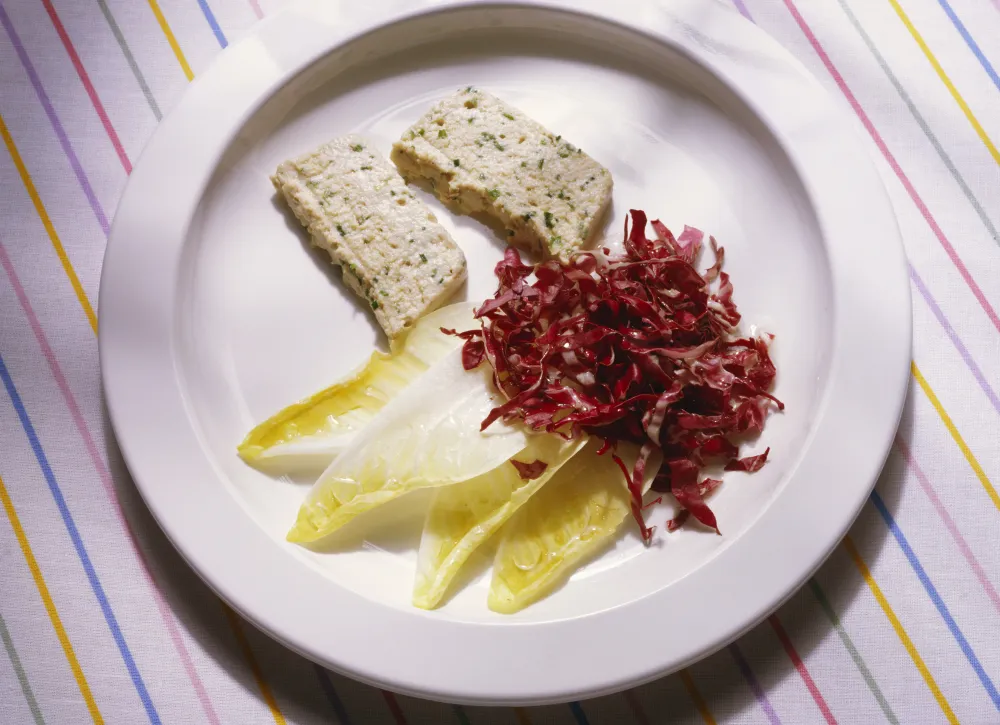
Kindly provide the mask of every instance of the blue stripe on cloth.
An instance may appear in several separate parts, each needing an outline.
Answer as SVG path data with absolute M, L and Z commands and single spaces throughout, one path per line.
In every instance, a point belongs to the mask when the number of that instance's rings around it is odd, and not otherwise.
M 47 483 L 105 619 L 152 725 L 161 725 L 161 721 L 152 701 L 95 570 L 46 456 L 36 432 L 2 358 L 0 356 L 0 376 Z
M 996 709 L 1000 712 L 1000 694 L 980 662 L 943 601 L 911 547 L 878 493 L 874 490 L 871 495 L 872 502 L 886 523 L 932 601 L 992 700 Z
M 198 3 L 217 40 L 222 48 L 226 48 L 228 44 L 227 40 L 212 11 L 206 0 L 198 0 Z
M 319 680 L 320 686 L 323 691 L 337 718 L 339 725 L 351 725 L 351 720 L 347 713 L 346 709 L 333 684 L 328 672 L 318 664 L 313 664 Z
M 574 701 L 574 702 L 567 703 L 578 725 L 589 725 L 589 722 L 579 702 Z
M 961 35 L 988 75 L 989 75 L 997 89 L 1000 90 L 1000 77 L 978 45 L 952 8 L 947 0 L 938 0 L 939 4 L 948 16 L 952 23 Z

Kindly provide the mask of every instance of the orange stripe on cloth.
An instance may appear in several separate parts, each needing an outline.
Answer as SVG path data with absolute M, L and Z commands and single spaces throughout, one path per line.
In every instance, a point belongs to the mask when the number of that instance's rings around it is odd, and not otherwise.
M 703 720 L 706 725 L 717 725 L 716 721 L 712 715 L 706 702 L 698 690 L 688 670 L 685 668 L 678 673 L 680 678 Z
M 244 632 L 238 616 L 230 607 L 220 600 L 220 604 L 227 620 L 233 632 L 239 648 L 249 667 L 262 696 L 270 711 L 276 725 L 286 725 L 286 721 L 265 679 Z

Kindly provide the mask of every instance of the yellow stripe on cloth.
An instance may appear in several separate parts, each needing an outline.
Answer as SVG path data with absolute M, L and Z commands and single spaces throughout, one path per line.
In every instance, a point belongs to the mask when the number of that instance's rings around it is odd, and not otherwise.
M 71 263 L 27 169 L 1 116 L 0 117 L 0 134 L 17 169 L 24 186 L 49 237 L 52 245 L 91 326 L 96 335 L 97 329 L 97 317 L 93 308 Z
M 997 163 L 1000 164 L 1000 153 L 983 128 L 962 96 L 952 82 L 929 47 L 902 8 L 897 0 L 889 0 L 903 24 L 917 43 L 943 83 Z
M 5 511 L 54 629 L 94 724 L 100 725 L 104 722 L 57 611 L 39 566 L 36 560 L 2 479 L 0 477 L 0 501 Z
M 286 721 L 265 679 L 244 632 L 238 616 L 230 607 L 220 600 L 224 613 L 237 641 L 239 647 L 249 667 L 264 700 L 270 711 L 276 725 L 286 725 Z
M 513 709 L 519 725 L 533 725 L 530 717 L 525 709 L 518 707 L 513 708 Z
M 933 390 L 917 367 L 915 363 L 911 363 L 911 370 L 914 377 L 929 400 L 976 475 L 981 484 L 996 507 L 1000 510 L 1000 496 L 976 458 L 971 451 Z
M 868 586 L 927 685 L 950 723 L 958 725 L 958 720 L 909 636 L 863 560 L 851 538 L 847 536 L 843 541 L 843 545 L 855 564 L 864 580 Z
M 697 688 L 688 670 L 685 668 L 678 673 L 680 678 L 706 725 L 717 725 L 715 720 L 710 711 L 706 702 Z
M 156 0 L 148 0 L 149 5 L 159 25 L 185 75 L 189 81 L 193 80 L 194 75 L 178 42 L 171 29 Z

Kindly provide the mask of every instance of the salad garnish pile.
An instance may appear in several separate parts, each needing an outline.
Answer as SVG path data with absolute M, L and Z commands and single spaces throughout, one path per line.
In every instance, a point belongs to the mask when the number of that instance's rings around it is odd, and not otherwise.
M 632 499 L 631 511 L 647 543 L 654 532 L 644 521 L 642 490 L 646 467 L 656 452 L 660 461 L 652 488 L 675 496 L 682 512 L 666 526 L 672 532 L 690 515 L 718 532 L 716 517 L 704 499 L 722 480 L 698 477 L 706 463 L 722 464 L 726 470 L 755 471 L 765 464 L 768 453 L 740 458 L 736 436 L 761 433 L 769 408 L 784 405 L 768 392 L 777 373 L 768 352 L 769 337 L 743 337 L 736 333 L 741 318 L 733 299 L 733 286 L 723 267 L 724 249 L 708 238 L 716 261 L 702 274 L 693 266 L 703 246 L 704 233 L 689 226 L 676 238 L 660 220 L 651 221 L 656 239 L 646 238 L 647 214 L 633 209 L 625 225 L 624 254 L 610 257 L 610 251 L 577 253 L 567 264 L 554 259 L 535 266 L 524 264 L 517 250 L 509 247 L 495 271 L 499 284 L 496 294 L 475 312 L 481 327 L 465 332 L 446 331 L 464 338 L 463 365 L 468 371 L 487 363 L 506 402 L 494 408 L 481 424 L 484 431 L 496 420 L 523 422 L 532 431 L 554 433 L 569 438 L 588 433 L 604 440 L 600 455 L 611 455 L 622 471 Z M 630 469 L 616 453 L 620 442 L 640 444 L 640 454 Z

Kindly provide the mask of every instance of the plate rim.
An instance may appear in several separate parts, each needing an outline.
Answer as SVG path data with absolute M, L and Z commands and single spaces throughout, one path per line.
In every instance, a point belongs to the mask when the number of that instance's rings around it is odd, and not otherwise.
M 256 26 L 248 35 L 219 55 L 162 121 L 143 152 L 123 194 L 109 235 L 99 294 L 99 349 L 103 389 L 110 419 L 128 469 L 153 517 L 176 549 L 205 583 L 253 624 L 298 653 L 356 679 L 402 693 L 444 701 L 478 705 L 542 704 L 605 694 L 654 679 L 707 656 L 746 632 L 786 601 L 825 560 L 855 520 L 882 469 L 902 412 L 907 388 L 912 329 L 909 286 L 901 237 L 892 206 L 877 170 L 853 126 L 799 62 L 762 31 L 716 0 L 679 0 L 669 12 L 647 0 L 637 14 L 593 0 L 456 0 L 411 2 L 408 12 L 340 14 L 324 40 L 314 36 L 295 50 L 297 57 L 283 68 L 266 65 L 268 43 L 276 43 L 308 22 L 331 23 L 331 9 L 319 0 L 299 0 Z M 149 409 L 186 414 L 182 391 L 171 391 L 179 380 L 173 357 L 173 302 L 154 314 L 157 324 L 135 336 L 147 310 L 141 305 L 124 305 L 149 292 L 170 294 L 171 275 L 166 274 L 140 289 L 131 278 L 136 263 L 147 268 L 163 255 L 170 243 L 181 249 L 203 188 L 168 194 L 153 205 L 152 214 L 167 223 L 150 230 L 150 190 L 164 187 L 155 170 L 176 162 L 171 148 L 191 124 L 191 116 L 210 108 L 218 136 L 192 145 L 185 156 L 207 151 L 198 168 L 213 172 L 219 159 L 251 115 L 278 90 L 317 60 L 355 38 L 389 24 L 440 12 L 511 7 L 542 8 L 608 20 L 653 37 L 709 70 L 752 110 L 780 144 L 810 196 L 825 241 L 829 231 L 844 226 L 831 218 L 846 202 L 818 198 L 809 180 L 816 174 L 800 167 L 806 145 L 817 141 L 798 138 L 742 87 L 734 85 L 735 61 L 705 48 L 693 27 L 685 23 L 685 14 L 697 11 L 700 19 L 727 42 L 782 61 L 790 72 L 777 80 L 793 85 L 820 108 L 845 146 L 835 155 L 854 172 L 852 182 L 864 188 L 869 206 L 878 207 L 867 222 L 870 233 L 887 237 L 879 256 L 890 264 L 888 270 L 840 269 L 838 273 L 859 283 L 880 285 L 895 308 L 862 323 L 864 327 L 881 325 L 893 333 L 882 351 L 887 378 L 860 386 L 884 401 L 876 428 L 880 441 L 863 461 L 829 461 L 858 474 L 866 483 L 852 489 L 845 506 L 851 512 L 835 527 L 836 538 L 818 547 L 803 547 L 812 553 L 790 567 L 799 573 L 780 577 L 779 592 L 768 597 L 752 596 L 738 620 L 715 606 L 707 607 L 728 623 L 713 637 L 695 646 L 686 640 L 672 656 L 649 660 L 616 677 L 579 671 L 551 678 L 548 685 L 524 681 L 524 674 L 500 688 L 468 677 L 463 684 L 455 666 L 418 667 L 421 659 L 410 654 L 404 666 L 374 659 L 356 667 L 359 657 L 332 656 L 330 650 L 322 651 L 301 631 L 289 626 L 290 610 L 275 616 L 282 604 L 246 583 L 248 578 L 219 570 L 219 552 L 206 552 L 204 534 L 196 535 L 177 504 L 164 495 L 163 458 L 151 454 L 139 416 L 149 416 Z M 379 617 L 388 630 L 403 633 L 422 620 L 426 626 L 490 645 L 490 625 L 437 620 L 421 612 L 403 612 L 381 605 Z M 545 638 L 558 642 L 592 623 L 598 626 L 610 616 L 607 610 L 566 621 L 510 624 L 512 630 L 547 628 Z M 847 322 L 837 319 L 828 386 L 813 434 L 804 446 L 812 447 L 822 419 L 831 413 L 826 404 L 836 376 L 855 370 L 839 351 L 839 336 Z M 357 653 L 390 639 L 373 640 L 357 633 L 340 643 Z M 371 601 L 343 589 L 337 603 L 349 608 L 373 609 Z M 663 590 L 612 611 L 628 608 L 635 614 L 651 614 L 651 601 L 663 596 Z M 137 232 L 165 241 L 144 258 L 137 251 Z M 212 94 L 235 79 L 239 101 L 231 107 Z M 235 525 L 244 545 L 258 547 L 265 532 Z M 743 539 L 777 509 L 780 493 L 743 535 Z M 717 569 L 739 547 L 728 547 L 709 563 Z M 151 355 L 164 347 L 164 331 L 171 354 L 167 365 Z M 511 647 L 502 647 L 495 669 L 516 657 Z M 318 617 L 317 608 L 304 605 L 296 607 L 297 617 Z M 754 87 L 764 97 L 777 92 L 760 79 Z M 242 62 L 263 73 L 253 78 L 239 70 Z M 130 403 L 143 395 L 145 411 Z M 756 546 L 776 546 L 773 535 Z M 144 377 L 144 366 L 133 366 L 137 359 L 151 365 Z M 798 478 L 805 460 L 788 477 Z M 602 654 L 612 650 L 615 643 L 608 641 Z M 641 27 L 632 15 L 653 26 Z M 276 554 L 281 548 L 268 538 Z M 862 197 L 860 189 L 846 195 Z M 834 297 L 840 288 L 831 282 Z

